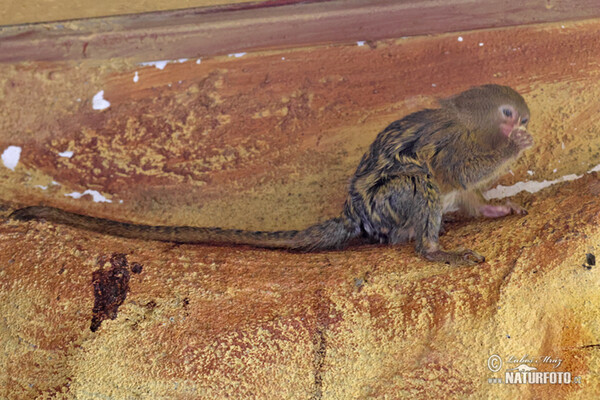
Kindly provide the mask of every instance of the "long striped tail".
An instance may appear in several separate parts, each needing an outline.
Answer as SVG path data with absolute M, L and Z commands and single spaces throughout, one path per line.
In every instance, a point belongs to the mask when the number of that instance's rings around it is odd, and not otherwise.
M 359 230 L 349 219 L 342 217 L 333 218 L 302 230 L 276 231 L 272 232 L 258 231 L 250 231 L 205 227 L 175 226 L 155 226 L 126 223 L 74 213 L 51 207 L 39 206 L 21 208 L 13 212 L 9 218 L 21 220 L 28 220 L 39 219 L 109 235 L 130 238 L 192 244 L 214 244 L 247 245 L 264 248 L 272 248 L 289 249 L 303 251 L 313 251 L 343 248 L 352 239 L 358 236 Z

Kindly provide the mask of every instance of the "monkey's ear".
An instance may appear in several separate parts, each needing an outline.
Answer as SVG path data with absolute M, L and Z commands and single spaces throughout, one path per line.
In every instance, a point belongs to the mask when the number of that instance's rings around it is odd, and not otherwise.
M 439 104 L 441 108 L 459 111 L 461 110 L 461 104 L 460 100 L 457 95 L 451 97 L 440 99 L 438 99 L 438 104 Z
M 456 95 L 454 95 L 454 96 L 446 98 L 438 99 L 438 103 L 441 107 L 446 108 L 455 106 L 454 105 L 454 101 L 456 97 Z
M 483 93 L 485 89 L 490 89 L 487 87 L 493 85 L 486 85 L 484 86 L 472 87 L 469 89 L 457 94 L 451 96 L 451 97 L 440 99 L 438 101 L 441 107 L 446 108 L 453 108 L 458 110 L 471 109 L 480 103 L 482 99 L 489 97 L 490 96 Z
M 491 91 L 498 85 L 483 85 L 485 86 L 474 87 L 450 97 L 438 100 L 439 103 L 442 108 L 453 109 L 459 112 L 465 112 L 471 113 L 482 108 L 482 102 L 484 102 L 491 96 L 487 92 Z

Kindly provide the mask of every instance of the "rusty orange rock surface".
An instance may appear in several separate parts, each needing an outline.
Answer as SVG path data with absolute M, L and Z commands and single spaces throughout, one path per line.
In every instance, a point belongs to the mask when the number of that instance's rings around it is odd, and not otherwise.
M 600 334 L 598 268 L 582 266 L 599 245 L 600 184 L 596 173 L 587 173 L 600 163 L 600 105 L 598 19 L 583 22 L 503 29 L 340 46 L 327 46 L 168 63 L 164 70 L 123 60 L 0 65 L 0 152 L 12 145 L 22 149 L 15 171 L 0 165 L 0 200 L 4 206 L 0 235 L 0 321 L 2 398 L 119 398 L 441 398 L 595 398 L 600 392 L 598 345 Z M 504 187 L 527 181 L 554 181 L 582 176 L 532 194 L 523 192 L 515 197 L 530 210 L 529 216 L 457 222 L 441 240 L 448 247 L 464 246 L 484 253 L 489 261 L 477 267 L 457 268 L 428 263 L 416 257 L 411 247 L 357 246 L 344 251 L 301 254 L 238 247 L 184 246 L 122 239 L 39 222 L 17 222 L 4 219 L 14 207 L 41 203 L 87 214 L 150 224 L 182 224 L 264 230 L 300 228 L 335 215 L 341 210 L 346 183 L 361 156 L 378 132 L 393 120 L 468 87 L 490 82 L 509 84 L 521 92 L 529 103 L 536 144 L 500 182 Z M 103 319 L 95 333 L 90 330 L 94 307 L 94 282 L 104 282 L 95 271 L 110 271 L 112 254 L 126 254 L 128 273 L 127 293 L 114 318 Z M 538 371 L 568 371 L 582 383 L 565 385 L 508 385 L 487 382 L 515 365 L 508 360 L 526 356 L 562 359 L 560 366 L 537 362 Z M 505 363 L 498 374 L 487 367 L 491 355 L 499 355 Z M 100 111 L 92 108 L 99 91 L 110 106 Z M 67 195 L 96 190 L 98 203 L 89 194 L 76 199 Z M 139 274 L 131 271 L 135 262 L 142 266 Z

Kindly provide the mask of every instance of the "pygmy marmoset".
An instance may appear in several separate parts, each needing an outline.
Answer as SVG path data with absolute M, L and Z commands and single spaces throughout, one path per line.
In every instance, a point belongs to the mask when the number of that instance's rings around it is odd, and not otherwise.
M 531 114 L 523 97 L 510 87 L 491 84 L 472 88 L 440 102 L 440 108 L 418 111 L 392 123 L 378 135 L 362 158 L 351 180 L 343 211 L 340 216 L 298 231 L 257 232 L 228 229 L 181 226 L 156 226 L 138 225 L 91 217 L 42 206 L 22 208 L 12 213 L 11 217 L 23 220 L 38 218 L 117 236 L 184 243 L 230 244 L 309 251 L 343 248 L 352 239 L 361 237 L 382 243 L 397 244 L 414 240 L 417 252 L 429 260 L 458 264 L 482 263 L 485 258 L 471 250 L 445 251 L 438 242 L 443 212 L 455 206 L 472 216 L 498 217 L 513 213 L 525 213 L 523 209 L 511 203 L 504 205 L 485 204 L 481 191 L 504 172 L 509 164 L 518 158 L 522 151 L 533 145 L 533 139 L 526 129 Z

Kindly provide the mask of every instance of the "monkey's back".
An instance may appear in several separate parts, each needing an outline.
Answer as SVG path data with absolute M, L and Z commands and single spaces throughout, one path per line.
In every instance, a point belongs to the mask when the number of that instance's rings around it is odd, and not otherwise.
M 414 211 L 415 193 L 419 191 L 437 191 L 435 183 L 425 184 L 414 178 L 418 176 L 431 180 L 433 179 L 428 162 L 435 150 L 428 148 L 430 144 L 450 139 L 444 137 L 444 131 L 451 132 L 452 123 L 443 109 L 427 109 L 409 115 L 392 123 L 380 133 L 362 158 L 351 180 L 344 212 L 347 217 L 359 225 L 365 235 L 377 241 L 388 242 L 390 233 L 397 228 L 406 230 L 409 237 Z M 387 203 L 406 204 L 408 207 L 391 209 Z M 386 191 L 390 191 L 393 198 L 386 198 Z M 417 207 L 427 207 L 427 204 L 416 204 Z M 405 191 L 404 186 L 413 188 Z M 401 189 L 396 186 L 403 185 Z

